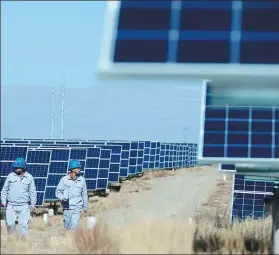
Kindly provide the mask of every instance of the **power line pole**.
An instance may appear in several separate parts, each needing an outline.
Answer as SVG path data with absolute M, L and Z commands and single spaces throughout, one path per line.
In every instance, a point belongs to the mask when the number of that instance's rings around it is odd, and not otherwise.
M 61 133 L 60 138 L 63 139 L 64 139 L 64 104 L 65 90 L 65 86 L 63 77 L 62 76 L 61 83 L 62 88 L 61 101 Z
M 55 114 L 55 98 L 56 90 L 55 83 L 55 79 L 53 79 L 52 82 L 52 113 L 51 128 L 51 138 L 54 139 L 54 130 Z

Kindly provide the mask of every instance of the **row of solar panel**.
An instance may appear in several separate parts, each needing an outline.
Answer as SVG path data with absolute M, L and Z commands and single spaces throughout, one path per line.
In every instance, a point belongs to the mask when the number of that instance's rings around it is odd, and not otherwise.
M 126 177 L 132 174 L 140 173 L 145 169 L 182 167 L 196 164 L 197 146 L 192 144 L 190 146 L 184 145 L 165 144 L 157 143 L 155 148 L 154 143 L 149 147 L 144 147 L 145 143 L 136 142 L 134 143 L 124 143 L 124 146 L 117 144 L 96 144 L 86 145 L 86 147 L 66 146 L 62 148 L 54 147 L 50 147 L 42 143 L 40 147 L 24 146 L 20 143 L 15 145 L 3 144 L 0 149 L 1 163 L 1 189 L 7 175 L 11 172 L 11 163 L 17 157 L 25 157 L 28 163 L 28 171 L 34 176 L 38 194 L 38 200 L 37 205 L 42 205 L 44 201 L 55 201 L 55 189 L 60 179 L 67 173 L 69 159 L 78 159 L 82 165 L 82 174 L 86 180 L 88 190 L 94 190 L 107 189 L 109 182 L 118 182 L 120 177 Z M 152 143 L 146 142 L 147 146 Z

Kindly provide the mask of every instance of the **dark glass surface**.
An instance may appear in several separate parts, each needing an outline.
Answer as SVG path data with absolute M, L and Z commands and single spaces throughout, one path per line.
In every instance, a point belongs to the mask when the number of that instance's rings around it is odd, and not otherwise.
M 274 32 L 279 32 L 279 8 L 269 9 L 263 8 L 255 9 L 257 8 L 250 9 L 252 8 L 245 8 L 245 4 L 242 13 L 242 30 L 245 31 L 261 32 L 265 31 Z M 279 7 L 279 1 L 278 3 L 277 2 L 278 6 Z
M 227 157 L 243 158 L 247 158 L 248 156 L 248 144 L 247 147 L 227 147 Z
M 184 9 L 181 11 L 180 28 L 182 30 L 201 30 L 208 31 L 212 30 L 219 31 L 230 31 L 231 27 L 231 10 L 227 9 L 228 10 L 216 9 Z
M 157 30 L 168 30 L 170 27 L 170 17 L 171 13 L 170 9 L 149 9 L 129 8 L 122 8 L 120 9 L 119 18 L 118 29 L 125 29 L 136 30 L 140 29 Z
M 167 62 L 168 54 L 168 40 L 116 40 L 114 56 L 114 61 L 117 62 Z
M 279 64 L 279 41 L 270 41 L 272 42 L 264 41 L 260 41 L 256 42 L 250 41 L 242 41 L 241 44 L 241 52 L 240 57 L 241 63 L 254 64 Z
M 178 48 L 177 61 L 180 63 L 229 63 L 230 59 L 230 41 L 208 41 L 204 40 L 200 41 L 184 41 L 180 40 L 178 44 Z

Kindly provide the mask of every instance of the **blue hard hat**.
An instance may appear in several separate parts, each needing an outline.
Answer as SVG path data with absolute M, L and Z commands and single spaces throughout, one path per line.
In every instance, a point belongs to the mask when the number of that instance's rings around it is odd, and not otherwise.
M 69 169 L 71 170 L 77 168 L 81 168 L 81 165 L 79 161 L 77 160 L 71 160 L 69 164 Z
M 20 157 L 18 158 L 12 163 L 12 167 L 15 168 L 19 168 L 26 169 L 26 163 L 24 158 Z

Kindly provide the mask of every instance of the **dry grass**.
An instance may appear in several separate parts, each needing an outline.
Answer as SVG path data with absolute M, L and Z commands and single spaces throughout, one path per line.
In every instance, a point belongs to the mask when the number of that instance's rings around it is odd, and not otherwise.
M 85 229 L 84 223 L 80 229 L 75 232 L 65 232 L 62 227 L 62 221 L 60 217 L 54 217 L 49 225 L 43 224 L 41 218 L 33 219 L 30 225 L 30 234 L 27 240 L 14 236 L 8 236 L 4 227 L 1 232 L 1 254 L 36 254 L 41 254 L 45 253 L 56 254 L 119 254 L 160 254 L 188 254 L 192 253 L 197 254 L 203 253 L 226 254 L 232 253 L 239 254 L 269 254 L 271 245 L 270 240 L 271 227 L 270 218 L 256 221 L 251 220 L 241 223 L 236 223 L 232 226 L 229 226 L 213 215 L 200 216 L 196 222 L 189 223 L 188 219 L 169 218 L 161 220 L 148 219 L 126 227 L 121 229 L 114 229 L 101 222 L 93 229 Z

